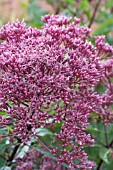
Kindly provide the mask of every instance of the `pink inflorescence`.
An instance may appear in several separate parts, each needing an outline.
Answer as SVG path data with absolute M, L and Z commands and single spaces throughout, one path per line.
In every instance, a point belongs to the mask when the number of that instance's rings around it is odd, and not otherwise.
M 87 119 L 92 111 L 105 115 L 106 114 L 101 112 L 101 105 L 103 101 L 100 97 L 94 90 L 94 86 L 104 74 L 104 69 L 99 58 L 104 53 L 111 53 L 112 49 L 110 46 L 103 43 L 103 37 L 95 37 L 96 47 L 89 41 L 90 35 L 89 36 L 90 30 L 87 26 L 78 26 L 79 19 L 76 17 L 72 23 L 71 18 L 47 15 L 41 19 L 45 23 L 41 31 L 30 27 L 26 27 L 25 23 L 18 20 L 15 22 L 10 22 L 1 28 L 0 33 L 0 38 L 2 41 L 0 45 L 0 110 L 7 113 L 9 117 L 0 117 L 0 126 L 13 124 L 13 130 L 12 135 L 18 137 L 22 143 L 26 143 L 32 136 L 37 137 L 36 128 L 41 127 L 47 127 L 57 123 L 62 123 L 62 125 L 59 133 L 55 134 L 54 133 L 56 141 L 60 140 L 62 144 L 62 148 L 60 152 L 58 148 L 50 148 L 50 152 L 57 158 L 59 164 L 65 162 L 71 170 L 78 169 L 86 170 L 91 169 L 94 164 L 87 159 L 87 155 L 83 150 L 83 146 L 92 145 L 94 141 L 91 139 L 89 134 L 86 134 L 85 130 L 87 126 Z M 51 114 L 47 111 L 51 106 L 54 113 Z M 77 163 L 73 162 L 77 159 Z M 109 94 L 109 87 L 107 92 Z M 109 71 L 107 74 L 111 74 Z
M 104 43 L 105 37 L 106 36 L 99 36 L 95 37 L 95 43 L 98 50 L 98 55 L 100 58 L 102 66 L 104 71 L 104 75 L 102 76 L 100 82 L 98 83 L 104 87 L 104 90 L 101 96 L 100 95 L 101 104 L 101 108 L 103 115 L 106 115 L 102 117 L 101 117 L 103 122 L 108 124 L 112 122 L 113 120 L 113 113 L 112 109 L 113 101 L 113 47 L 111 47 L 108 43 Z

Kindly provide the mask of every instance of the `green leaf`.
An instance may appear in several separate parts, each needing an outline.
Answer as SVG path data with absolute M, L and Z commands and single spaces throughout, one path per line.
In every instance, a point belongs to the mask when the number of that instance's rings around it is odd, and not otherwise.
M 6 166 L 1 169 L 2 170 L 11 170 L 11 168 L 12 167 Z
M 99 152 L 99 156 L 105 163 L 109 164 L 108 156 L 109 156 L 110 151 L 111 150 L 104 147 L 100 147 Z
M 95 127 L 93 128 L 94 127 L 90 127 L 86 128 L 86 131 L 99 132 L 101 132 L 101 130 L 100 130 Z
M 78 90 L 79 86 L 79 84 L 76 84 L 75 90 Z
M 105 164 L 107 163 L 103 162 L 102 170 L 112 170 L 113 168 L 113 159 L 112 158 L 108 159 L 110 160 L 110 164 Z
M 81 0 L 79 3 L 79 8 L 80 6 L 79 10 L 82 12 L 86 10 L 87 12 L 90 8 L 90 5 L 88 1 L 89 0 Z
M 91 160 L 97 163 L 98 164 L 100 159 L 98 151 L 99 151 L 99 147 L 101 147 L 99 145 L 95 145 L 92 147 L 85 147 L 84 149 L 88 156 L 90 160 Z
M 38 136 L 53 135 L 53 133 L 45 128 L 37 128 L 36 131 Z
M 90 115 L 91 117 L 95 117 L 99 116 L 99 115 L 95 113 L 91 113 Z
M 85 13 L 89 20 L 91 18 L 92 14 L 90 10 L 86 11 Z
M 64 103 L 63 99 L 62 101 L 61 99 L 59 102 L 59 109 L 61 109 Z
M 41 140 L 46 146 L 50 146 L 52 141 L 53 141 L 53 136 L 49 135 L 44 135 L 46 136 L 41 136 L 39 137 Z
M 0 144 L 0 152 L 2 155 L 5 151 L 7 146 L 6 144 Z
M 0 111 L 0 115 L 6 115 L 7 113 L 3 111 Z
M 57 161 L 57 158 L 53 156 L 50 152 L 42 150 L 41 148 L 37 148 L 38 151 L 43 154 L 47 156 L 52 159 L 52 160 Z M 63 166 L 67 168 L 68 168 L 68 165 L 66 163 L 62 163 Z
M 63 166 L 67 168 L 68 168 L 68 165 L 66 163 L 62 163 Z
M 99 24 L 99 25 L 94 33 L 94 35 L 106 34 L 112 31 L 113 31 L 113 19 L 111 16 L 110 18 L 106 18 L 108 19 L 103 22 L 104 23 Z
M 43 154 L 47 156 L 55 161 L 57 161 L 56 157 L 53 156 L 50 152 L 42 150 L 41 148 L 37 148 L 38 151 Z
M 24 146 L 18 154 L 19 159 L 20 158 L 23 158 L 26 152 L 28 152 L 29 148 L 29 146 Z
M 1 170 L 3 166 L 4 167 L 6 165 L 6 161 L 0 157 L 0 168 Z

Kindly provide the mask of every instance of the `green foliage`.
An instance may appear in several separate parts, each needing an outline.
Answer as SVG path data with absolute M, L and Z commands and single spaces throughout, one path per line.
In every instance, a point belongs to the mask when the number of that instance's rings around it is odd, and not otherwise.
M 112 16 L 110 17 L 106 20 L 104 21 L 99 25 L 94 33 L 94 35 L 100 35 L 104 34 L 105 35 L 112 31 L 113 31 L 113 20 Z
M 110 163 L 108 159 L 108 156 L 110 152 L 110 149 L 108 149 L 104 147 L 100 147 L 99 150 L 99 156 L 105 163 L 109 164 Z
M 47 151 L 41 150 L 43 149 L 38 148 L 37 150 L 42 154 L 45 155 L 55 161 L 57 161 L 57 160 L 52 154 Z M 63 166 L 67 168 L 68 168 L 68 165 L 66 163 L 62 163 Z
M 46 14 L 44 10 L 41 8 L 37 6 L 33 3 L 32 4 L 32 0 L 31 3 L 29 3 L 27 10 L 28 11 L 28 15 L 30 19 L 28 20 L 28 24 L 34 27 L 40 28 L 42 25 L 41 16 L 45 15 Z
M 54 5 L 54 1 L 52 0 L 46 0 L 47 2 L 48 3 L 52 5 Z
M 38 136 L 42 136 L 42 137 L 46 135 L 52 135 L 54 134 L 45 128 L 37 128 L 36 131 Z
M 79 7 L 81 12 L 88 11 L 90 9 L 90 5 L 88 1 L 89 0 L 83 0 L 85 1 L 80 1 L 79 3 Z
M 112 7 L 113 5 L 113 1 L 111 0 L 107 0 L 105 3 L 105 7 L 108 9 Z
M 19 152 L 18 151 L 18 156 L 19 158 L 23 158 L 25 154 L 29 149 L 29 146 L 24 145 L 26 146 L 22 147 L 21 148 Z
M 1 116 L 8 114 L 6 112 L 2 111 L 1 110 L 0 115 L 3 115 Z
M 108 170 L 111 165 L 112 160 L 110 156 L 111 148 L 110 148 L 106 145 L 109 145 L 113 138 L 113 125 L 107 126 L 106 126 L 102 123 L 98 121 L 94 118 L 97 117 L 97 115 L 93 113 L 92 114 L 91 116 L 94 117 L 93 119 L 88 120 L 90 121 L 90 124 L 87 129 L 86 131 L 91 134 L 92 138 L 96 139 L 95 140 L 95 143 L 93 147 L 86 147 L 85 150 L 87 153 L 89 157 L 92 161 L 96 162 L 97 166 L 99 164 L 100 160 L 104 160 L 102 161 L 104 162 L 102 167 L 104 168 L 101 170 Z M 108 141 L 108 144 L 105 143 Z M 92 122 L 91 122 L 92 120 L 94 121 Z M 105 130 L 106 127 L 106 132 Z M 107 135 L 107 140 L 106 138 Z
M 39 148 L 36 149 L 42 154 L 45 155 L 55 161 L 57 161 L 57 160 L 52 154 L 47 151 L 45 151 Z

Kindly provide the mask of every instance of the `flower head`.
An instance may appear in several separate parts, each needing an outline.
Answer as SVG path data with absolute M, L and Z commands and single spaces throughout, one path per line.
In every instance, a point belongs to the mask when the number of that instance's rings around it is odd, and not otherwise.
M 88 133 L 86 134 L 85 129 L 87 126 L 87 121 L 92 110 L 99 113 L 100 109 L 99 104 L 103 104 L 98 94 L 93 91 L 95 85 L 100 79 L 104 73 L 103 67 L 99 60 L 99 51 L 101 47 L 101 42 L 100 44 L 96 38 L 96 48 L 90 41 L 90 29 L 85 26 L 78 26 L 79 19 L 75 18 L 71 24 L 71 18 L 48 15 L 42 18 L 45 23 L 41 31 L 35 28 L 27 27 L 23 21 L 10 22 L 1 28 L 0 33 L 0 39 L 3 40 L 0 46 L 0 110 L 7 112 L 8 120 L 5 118 L 0 118 L 0 125 L 6 125 L 13 124 L 13 128 L 12 135 L 17 137 L 24 143 L 33 136 L 36 137 L 36 129 L 39 127 L 49 127 L 57 123 L 61 123 L 61 128 L 59 133 L 55 134 L 54 133 L 56 146 L 59 139 L 62 144 L 62 148 L 59 154 L 58 147 L 54 148 L 50 148 L 50 152 L 57 158 L 59 164 L 63 162 L 67 163 L 70 169 L 80 168 L 86 170 L 91 169 L 94 164 L 88 161 L 86 153 L 82 150 L 85 145 L 92 145 L 93 141 Z M 101 52 L 112 51 L 105 46 Z M 76 165 L 74 164 L 74 160 L 78 160 Z M 48 111 L 52 108 L 52 114 Z

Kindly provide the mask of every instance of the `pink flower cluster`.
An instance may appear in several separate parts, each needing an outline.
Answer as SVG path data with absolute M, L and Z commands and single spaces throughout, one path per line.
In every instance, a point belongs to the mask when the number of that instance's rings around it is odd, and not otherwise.
M 96 83 L 103 79 L 105 71 L 103 65 L 100 61 L 100 57 L 104 55 L 109 57 L 113 50 L 108 44 L 103 44 L 103 37 L 96 37 L 95 42 L 96 46 L 92 45 L 89 39 L 90 37 L 90 30 L 88 27 L 78 25 L 79 19 L 76 17 L 72 23 L 71 18 L 47 15 L 41 19 L 45 22 L 42 30 L 34 29 L 36 28 L 26 27 L 25 23 L 17 20 L 16 22 L 10 22 L 1 28 L 0 33 L 0 38 L 2 41 L 0 45 L 0 111 L 3 111 L 7 113 L 7 117 L 0 117 L 0 126 L 9 125 L 13 125 L 13 130 L 11 135 L 14 137 L 16 136 L 25 144 L 32 136 L 37 137 L 36 129 L 39 127 L 49 127 L 56 123 L 61 123 L 62 125 L 59 133 L 54 134 L 56 143 L 60 140 L 62 144 L 62 149 L 59 151 L 58 147 L 54 148 L 49 148 L 51 153 L 57 158 L 59 164 L 64 162 L 68 165 L 70 170 L 78 169 L 85 170 L 91 169 L 94 164 L 87 159 L 87 156 L 83 149 L 84 146 L 92 145 L 94 141 L 90 138 L 90 134 L 86 134 L 85 130 L 87 126 L 87 121 L 89 116 L 92 111 L 105 116 L 107 112 L 102 112 L 101 106 L 104 101 L 107 106 L 108 99 L 108 95 L 111 94 L 111 89 L 113 89 L 113 85 L 109 83 L 107 92 L 106 93 L 107 97 L 103 96 L 100 97 L 94 90 L 94 87 Z M 109 60 L 105 65 L 107 70 L 106 74 L 106 78 L 109 82 L 108 76 L 112 76 L 113 72 L 113 67 Z M 53 112 L 51 115 L 48 111 L 52 107 Z M 110 100 L 113 99 L 113 95 L 110 95 Z
M 102 113 L 106 116 L 101 117 L 103 122 L 107 123 L 111 123 L 113 120 L 113 114 L 112 110 L 113 100 L 113 47 L 112 47 L 107 43 L 104 44 L 105 36 L 97 36 L 99 37 L 95 37 L 95 43 L 98 49 L 99 49 L 98 54 L 98 55 L 100 58 L 100 60 L 102 64 L 102 66 L 104 70 L 104 76 L 102 76 L 100 81 L 99 84 L 102 89 L 102 85 L 104 88 L 104 90 L 100 97 L 101 103 L 101 107 Z
M 21 158 L 17 157 L 16 160 L 17 165 L 16 170 L 21 170 L 23 169 L 28 170 L 32 170 L 34 166 L 35 163 L 35 168 L 41 170 L 64 170 L 68 169 L 66 168 L 65 167 L 61 165 L 60 167 L 57 162 L 56 162 L 50 158 L 46 156 L 44 156 L 36 150 L 33 150 L 33 148 L 31 148 L 27 151 L 29 152 L 26 152 L 23 158 Z

